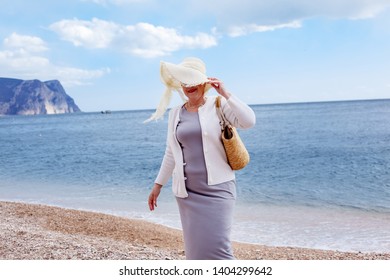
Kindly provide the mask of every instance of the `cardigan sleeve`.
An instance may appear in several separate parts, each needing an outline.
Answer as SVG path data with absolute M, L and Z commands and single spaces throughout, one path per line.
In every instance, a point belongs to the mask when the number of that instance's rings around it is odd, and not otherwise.
M 233 95 L 226 101 L 226 99 L 222 98 L 222 109 L 225 116 L 230 123 L 235 127 L 243 129 L 247 129 L 253 127 L 256 122 L 256 117 L 254 111 L 246 104 Z
M 172 131 L 171 127 L 174 120 L 173 121 L 172 113 L 172 109 L 169 114 L 168 125 L 168 129 L 167 136 L 165 153 L 161 164 L 159 172 L 155 180 L 155 183 L 157 183 L 161 185 L 165 185 L 169 180 L 172 175 L 175 165 L 174 159 L 171 147 L 169 143 L 169 138 L 171 137 Z

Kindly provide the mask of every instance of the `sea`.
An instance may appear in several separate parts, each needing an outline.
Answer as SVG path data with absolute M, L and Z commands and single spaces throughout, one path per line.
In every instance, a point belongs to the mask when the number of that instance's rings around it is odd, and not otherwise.
M 236 172 L 237 196 L 232 237 L 234 241 L 275 246 L 285 246 L 359 252 L 390 252 L 390 100 L 376 100 L 258 105 L 252 106 L 258 120 L 254 129 L 238 130 L 252 158 L 247 168 Z M 128 218 L 145 220 L 174 228 L 181 228 L 179 213 L 170 183 L 163 188 L 156 211 L 148 211 L 147 199 L 160 166 L 165 148 L 167 128 L 167 118 L 159 122 L 143 123 L 151 114 L 150 110 L 123 111 L 64 114 L 60 115 L 0 116 L 0 200 L 50 205 L 110 214 Z

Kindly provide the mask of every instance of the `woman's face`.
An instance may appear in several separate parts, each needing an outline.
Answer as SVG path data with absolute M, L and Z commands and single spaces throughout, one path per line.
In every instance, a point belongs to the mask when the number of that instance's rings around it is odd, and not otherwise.
M 192 86 L 187 87 L 189 86 L 182 85 L 182 88 L 185 95 L 191 100 L 196 100 L 202 98 L 203 98 L 205 86 L 205 84 L 200 84 L 202 85 Z

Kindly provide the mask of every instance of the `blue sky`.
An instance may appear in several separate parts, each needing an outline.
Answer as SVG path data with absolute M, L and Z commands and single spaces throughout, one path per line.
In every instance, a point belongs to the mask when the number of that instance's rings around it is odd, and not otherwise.
M 186 55 L 199 57 L 207 63 L 207 75 L 220 78 L 231 92 L 250 104 L 390 98 L 390 0 L 331 0 L 318 2 L 309 0 L 240 0 L 190 1 L 126 0 L 60 0 L 52 1 L 0 0 L 0 77 L 47 80 L 58 79 L 83 111 L 147 109 L 154 109 L 158 103 L 164 89 L 159 77 L 159 62 L 164 61 L 179 63 Z M 171 105 L 179 103 L 180 99 L 176 96 Z

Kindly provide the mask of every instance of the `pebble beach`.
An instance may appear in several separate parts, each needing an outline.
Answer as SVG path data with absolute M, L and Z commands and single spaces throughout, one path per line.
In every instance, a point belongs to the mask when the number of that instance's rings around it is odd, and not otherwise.
M 99 213 L 60 208 L 51 206 L 11 202 L 0 202 L 0 259 L 5 260 L 185 260 L 184 249 L 181 231 L 141 220 L 135 220 Z M 272 247 L 234 242 L 233 245 L 235 257 L 239 260 L 378 260 L 390 260 L 390 253 L 372 253 L 346 252 L 288 247 Z

